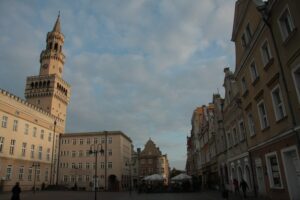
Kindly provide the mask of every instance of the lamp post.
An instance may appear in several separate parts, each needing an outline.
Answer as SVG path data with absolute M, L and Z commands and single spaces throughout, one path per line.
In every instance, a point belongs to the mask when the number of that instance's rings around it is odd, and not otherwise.
M 94 177 L 95 181 L 94 184 L 95 190 L 95 194 L 94 199 L 97 200 L 97 190 L 96 186 L 97 180 L 97 161 L 98 153 L 103 154 L 104 152 L 103 147 L 102 149 L 102 145 L 100 142 L 98 145 L 94 144 L 93 143 L 90 147 L 89 154 L 94 154 L 95 156 L 95 173 Z M 100 150 L 99 148 L 100 146 Z
M 132 175 L 131 168 L 132 164 L 128 159 L 125 164 L 125 166 L 128 166 L 129 168 L 129 181 L 130 179 L 129 188 L 129 193 L 131 196 L 132 188 Z
M 36 169 L 40 167 L 40 164 L 37 162 L 33 162 L 32 167 L 34 167 L 34 185 L 33 188 L 34 186 L 33 191 L 35 194 L 36 188 Z

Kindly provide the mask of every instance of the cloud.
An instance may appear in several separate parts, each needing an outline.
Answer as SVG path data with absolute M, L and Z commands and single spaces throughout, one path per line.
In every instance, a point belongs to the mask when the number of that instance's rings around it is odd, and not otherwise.
M 72 85 L 72 92 L 71 101 L 68 109 L 67 132 L 107 130 L 121 130 L 132 138 L 135 147 L 142 147 L 150 137 L 154 140 L 163 152 L 168 154 L 171 165 L 181 169 L 185 167 L 186 144 L 186 138 L 191 128 L 190 121 L 194 107 L 211 102 L 212 94 L 222 88 L 223 74 L 223 67 L 233 65 L 234 50 L 230 37 L 232 27 L 234 4 L 234 0 L 191 0 L 183 1 L 179 0 L 145 1 L 141 0 L 119 1 L 54 1 L 30 1 L 25 4 L 21 1 L 0 1 L 0 83 L 1 87 L 23 97 L 25 77 L 31 75 L 37 75 L 39 67 L 39 54 L 45 47 L 45 41 L 47 32 L 52 30 L 59 9 L 61 13 L 61 24 L 65 39 L 64 51 L 66 55 L 66 62 L 64 72 L 64 78 Z

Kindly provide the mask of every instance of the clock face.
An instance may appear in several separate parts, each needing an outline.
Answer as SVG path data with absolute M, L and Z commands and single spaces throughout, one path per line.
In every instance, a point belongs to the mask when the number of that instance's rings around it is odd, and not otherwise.
M 44 64 L 42 67 L 45 69 L 49 68 L 48 67 L 48 64 Z

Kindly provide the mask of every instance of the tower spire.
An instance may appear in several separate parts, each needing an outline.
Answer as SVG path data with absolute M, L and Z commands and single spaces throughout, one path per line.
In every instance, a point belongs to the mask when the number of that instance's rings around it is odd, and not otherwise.
M 52 32 L 61 32 L 60 21 L 60 11 L 59 11 L 57 19 L 53 28 Z

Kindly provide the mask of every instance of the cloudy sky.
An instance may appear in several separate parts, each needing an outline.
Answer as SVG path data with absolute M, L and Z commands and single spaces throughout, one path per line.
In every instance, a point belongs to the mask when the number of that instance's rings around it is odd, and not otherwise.
M 235 0 L 96 0 L 44 0 L 11 1 L 0 0 L 0 87 L 23 98 L 26 77 L 39 74 L 39 54 L 46 46 L 45 41 L 47 32 L 51 31 L 60 9 L 62 31 L 65 36 L 64 52 L 66 56 L 64 78 L 72 87 L 72 95 L 68 110 L 67 132 L 115 130 L 121 130 L 132 138 L 135 148 L 139 147 L 143 148 L 146 141 L 150 138 L 159 146 L 163 153 L 167 154 L 172 167 L 184 169 L 186 156 L 186 138 L 191 129 L 191 118 L 193 110 L 198 106 L 209 103 L 212 99 L 213 93 L 223 93 L 223 70 L 225 66 L 234 67 L 234 45 L 230 40 L 233 21 L 234 6 Z

